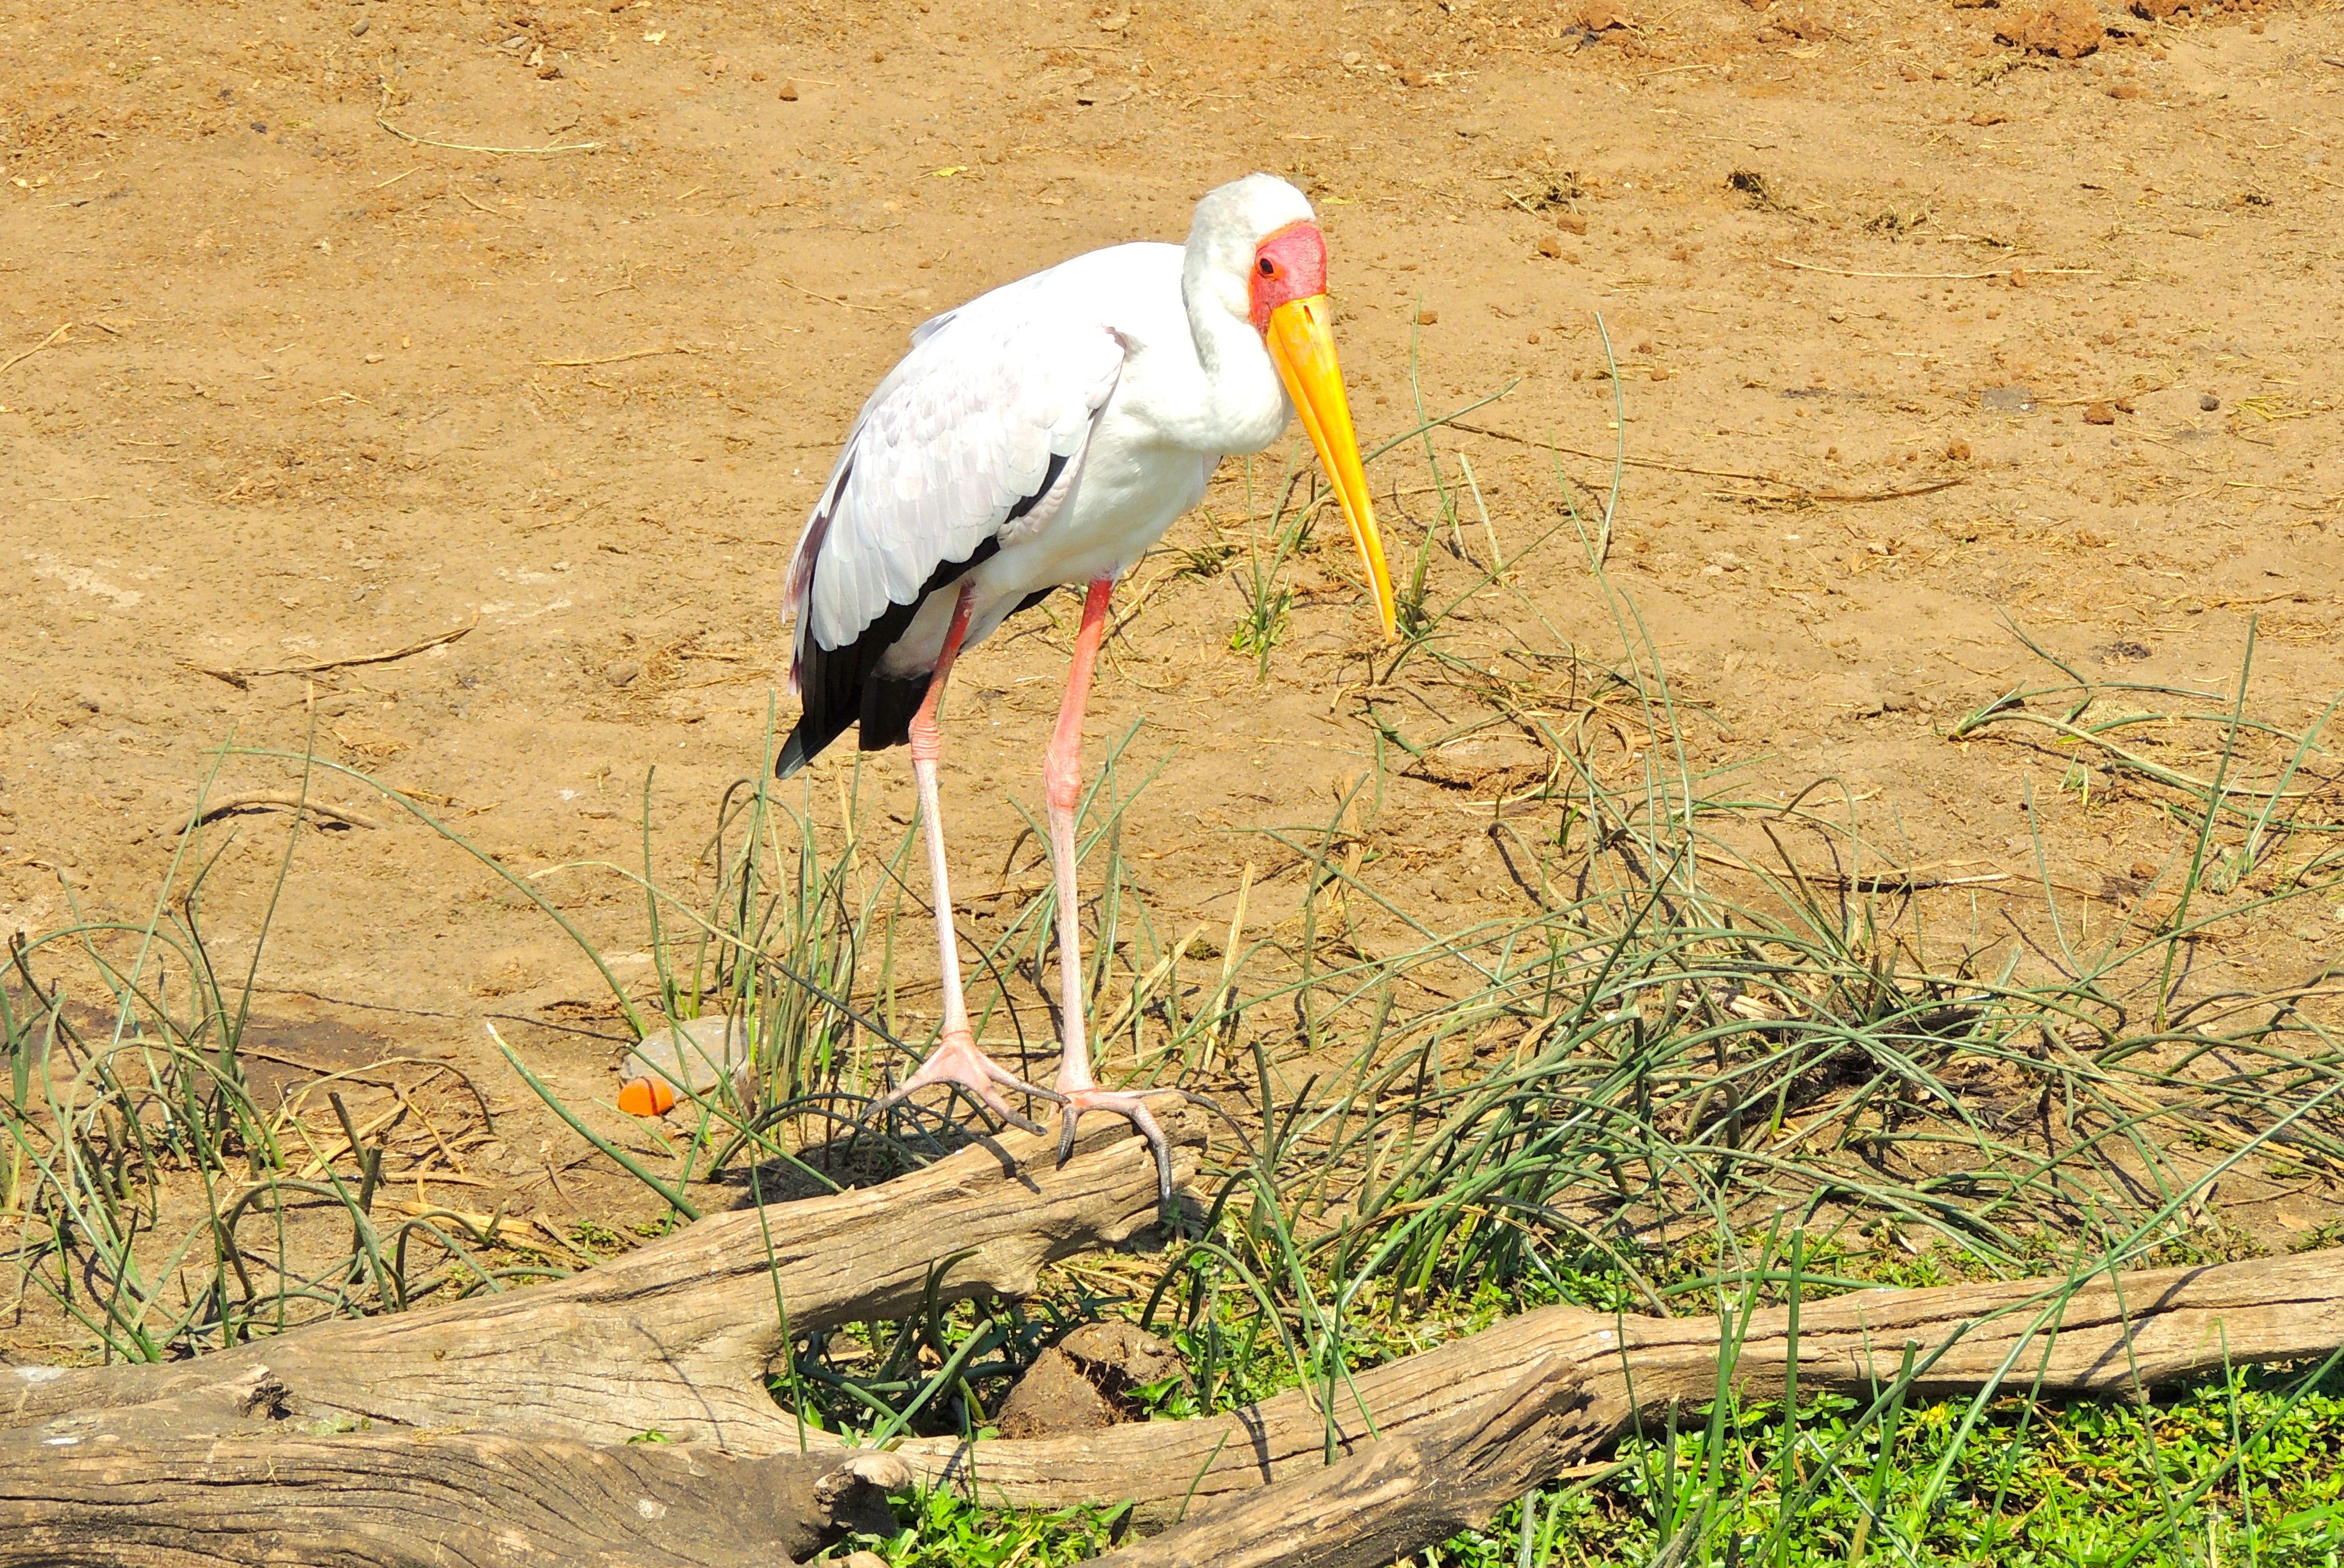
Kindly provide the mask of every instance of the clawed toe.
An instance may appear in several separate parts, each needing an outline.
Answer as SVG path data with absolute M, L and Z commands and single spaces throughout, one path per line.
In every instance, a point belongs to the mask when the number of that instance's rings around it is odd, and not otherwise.
M 1149 1095 L 1178 1095 L 1194 1099 L 1184 1090 L 1168 1087 L 1132 1091 L 1111 1091 L 1096 1088 L 1073 1090 L 1064 1095 L 1057 1162 L 1062 1166 L 1072 1157 L 1079 1118 L 1086 1111 L 1096 1110 L 1123 1116 L 1131 1121 L 1136 1130 L 1148 1144 L 1157 1164 L 1160 1218 L 1168 1224 L 1173 1213 L 1174 1192 L 1168 1141 L 1145 1102 Z
M 1027 1083 L 996 1064 L 975 1045 L 972 1036 L 946 1036 L 911 1077 L 891 1091 L 872 1101 L 855 1123 L 857 1130 L 922 1088 L 939 1083 L 953 1084 L 1008 1124 L 1037 1136 L 1046 1133 L 1044 1126 L 1015 1109 L 1001 1092 L 1005 1088 L 1033 1095 L 1055 1103 L 1064 1103 L 1064 1095 Z

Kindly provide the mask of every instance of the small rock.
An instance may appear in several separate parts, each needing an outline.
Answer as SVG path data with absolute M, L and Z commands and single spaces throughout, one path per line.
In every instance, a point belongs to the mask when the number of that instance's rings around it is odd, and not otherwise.
M 2109 402 L 2105 400 L 2093 400 L 2086 404 L 2082 416 L 2083 421 L 2089 425 L 2112 425 L 2115 421 L 2115 410 Z
M 875 1553 L 866 1550 L 859 1550 L 838 1561 L 840 1568 L 888 1568 L 885 1560 Z
M 1421 326 L 1429 326 L 1436 324 L 1438 320 L 1437 311 L 1428 309 L 1420 311 L 1417 319 L 1418 324 Z
M 778 89 L 777 96 L 781 101 L 789 102 L 797 101 L 800 95 L 796 84 L 793 81 L 784 81 Z
M 2131 876 L 2145 884 L 2154 881 L 2158 871 L 2153 864 L 2144 860 L 2135 860 L 2128 868 Z
M 1945 454 L 1948 460 L 1958 462 L 1968 461 L 1972 456 L 1972 450 L 1967 440 L 1957 439 L 1949 443 Z
M 623 660 L 612 663 L 605 670 L 605 677 L 614 688 L 623 688 L 631 684 L 642 674 L 642 666 L 638 661 Z
M 2198 406 L 2202 411 L 2211 412 L 2218 410 L 2221 406 L 2221 400 L 2218 395 L 2209 391 L 2202 393 L 2198 400 Z
M 354 37 L 361 37 L 369 31 L 369 22 L 367 17 L 361 16 L 351 25 L 350 35 Z
M 1556 220 L 1557 227 L 1563 231 L 1577 236 L 1583 236 L 1587 231 L 1588 224 L 1585 217 L 1577 213 L 1562 212 L 1557 214 Z
M 625 1077 L 654 1072 L 672 1084 L 702 1093 L 708 1092 L 748 1057 L 750 1047 L 744 1021 L 719 1013 L 683 1021 L 671 1027 L 652 1031 L 628 1051 L 620 1067 Z
M 1556 259 L 1561 258 L 1563 248 L 1560 240 L 1551 235 L 1541 238 L 1536 242 L 1535 250 L 1538 255 L 1548 259 Z

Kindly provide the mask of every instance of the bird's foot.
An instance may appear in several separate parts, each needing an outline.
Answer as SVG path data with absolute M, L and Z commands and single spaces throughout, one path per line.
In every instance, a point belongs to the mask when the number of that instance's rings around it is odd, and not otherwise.
M 1201 1098 L 1181 1089 L 1168 1087 L 1134 1091 L 1113 1091 L 1092 1087 L 1065 1090 L 1059 1096 L 1063 1108 L 1057 1162 L 1063 1166 L 1073 1153 L 1079 1118 L 1085 1112 L 1096 1110 L 1126 1117 L 1150 1147 L 1157 1165 L 1160 1217 L 1168 1224 L 1173 1212 L 1173 1188 L 1170 1152 L 1167 1139 L 1147 1107 L 1148 1097 L 1177 1097 L 1202 1104 Z
M 975 1046 L 972 1033 L 966 1027 L 946 1033 L 919 1068 L 897 1087 L 871 1103 L 857 1122 L 858 1128 L 921 1089 L 938 1083 L 953 1083 L 1007 1123 L 1037 1135 L 1045 1131 L 1041 1125 L 1014 1109 L 1001 1092 L 1005 1087 L 1061 1104 L 1065 1096 L 1027 1083 L 998 1065 Z

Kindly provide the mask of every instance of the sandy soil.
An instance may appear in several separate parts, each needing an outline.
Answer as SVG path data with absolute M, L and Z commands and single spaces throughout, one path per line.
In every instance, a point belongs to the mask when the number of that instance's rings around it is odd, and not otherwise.
M 1178 238 L 1202 189 L 1257 167 L 1295 177 L 1322 204 L 1356 407 L 1370 444 L 1411 427 L 1410 356 L 1432 410 L 1513 388 L 1434 445 L 1469 457 L 1503 550 L 1555 521 L 1553 460 L 1508 435 L 1609 455 L 1617 359 L 1628 452 L 1612 556 L 1678 685 L 1718 721 L 1703 747 L 1761 797 L 1836 778 L 1906 863 L 2031 872 L 2031 798 L 2057 876 L 2117 904 L 2186 833 L 2145 796 L 2079 800 L 2039 752 L 1943 737 L 1953 717 L 2042 666 L 2013 625 L 2089 675 L 2229 690 L 2256 616 L 2255 708 L 2300 729 L 2339 685 L 2344 12 L 2311 5 L 2171 17 L 1798 0 L 1287 4 L 495 4 L 45 6 L 0 5 L 0 929 L 39 931 L 80 906 L 145 916 L 197 791 L 290 788 L 288 767 L 215 748 L 302 746 L 407 787 L 517 869 L 642 853 L 637 814 L 649 770 L 655 861 L 686 876 L 726 784 L 757 768 L 786 648 L 776 615 L 788 549 L 853 411 L 924 314 L 1077 250 L 1133 237 Z M 1227 921 L 1249 827 L 1323 820 L 1369 749 L 1359 700 L 1370 622 L 1336 551 L 1306 558 L 1268 683 L 1229 642 L 1241 609 L 1234 577 L 1175 576 L 1162 557 L 1093 702 L 1095 746 L 1145 715 L 1130 764 L 1160 771 L 1126 833 L 1164 926 Z M 273 1027 L 355 1061 L 375 1049 L 479 1061 L 481 1014 L 597 1024 L 592 974 L 544 920 L 426 829 L 305 832 L 261 971 Z M 1069 616 L 973 655 L 957 689 L 946 794 L 970 897 L 988 892 L 1037 779 Z M 1470 788 L 1505 756 L 1393 784 L 1375 829 L 1433 921 L 1522 906 Z M 247 818 L 215 874 L 214 941 L 248 953 L 284 838 L 282 816 Z M 2344 946 L 2344 926 L 2297 906 L 2226 935 L 2218 960 L 2248 977 L 2300 974 Z M 1616 652 L 1615 633 L 1574 556 L 1549 550 L 1517 583 L 1564 636 Z M 614 952 L 641 947 L 640 903 L 574 872 L 551 883 Z M 550 1213 L 571 1211 L 551 1128 L 492 1148 Z M 610 1043 L 522 1028 L 557 1082 L 607 1094 Z M 1399 550 L 1421 536 L 1423 459 L 1404 447 L 1375 468 Z M 1174 545 L 1242 537 L 1245 474 L 1234 464 Z M 420 653 L 318 673 L 216 677 L 398 650 L 464 628 Z M 1520 600 L 1470 610 L 1489 640 L 1533 625 Z M 892 757 L 871 786 L 901 821 L 910 794 Z M 387 819 L 379 796 L 331 778 L 322 797 Z M 1565 456 L 1563 470 L 1601 497 L 1609 462 Z M 808 798 L 835 814 L 827 763 Z

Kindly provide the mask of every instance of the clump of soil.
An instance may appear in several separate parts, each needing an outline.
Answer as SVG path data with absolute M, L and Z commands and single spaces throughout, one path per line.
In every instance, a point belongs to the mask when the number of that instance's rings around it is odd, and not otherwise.
M 1794 9 L 1775 13 L 1769 25 L 1759 29 L 1759 42 L 1776 42 L 1790 39 L 1804 42 L 1821 42 L 1834 36 L 1834 30 L 1827 21 L 1809 12 Z
M 1007 1395 L 995 1421 L 1003 1437 L 1022 1439 L 1094 1430 L 1131 1419 L 1136 1412 L 1130 1398 L 1137 1390 L 1184 1373 L 1185 1366 L 1174 1348 L 1127 1323 L 1101 1322 L 1079 1327 L 1056 1346 L 1044 1351 Z
M 1996 40 L 2035 53 L 2070 60 L 2096 52 L 2107 31 L 2090 0 L 2050 0 L 2044 5 L 2012 11 L 1995 25 Z M 2163 0 L 2144 0 L 2154 5 Z

